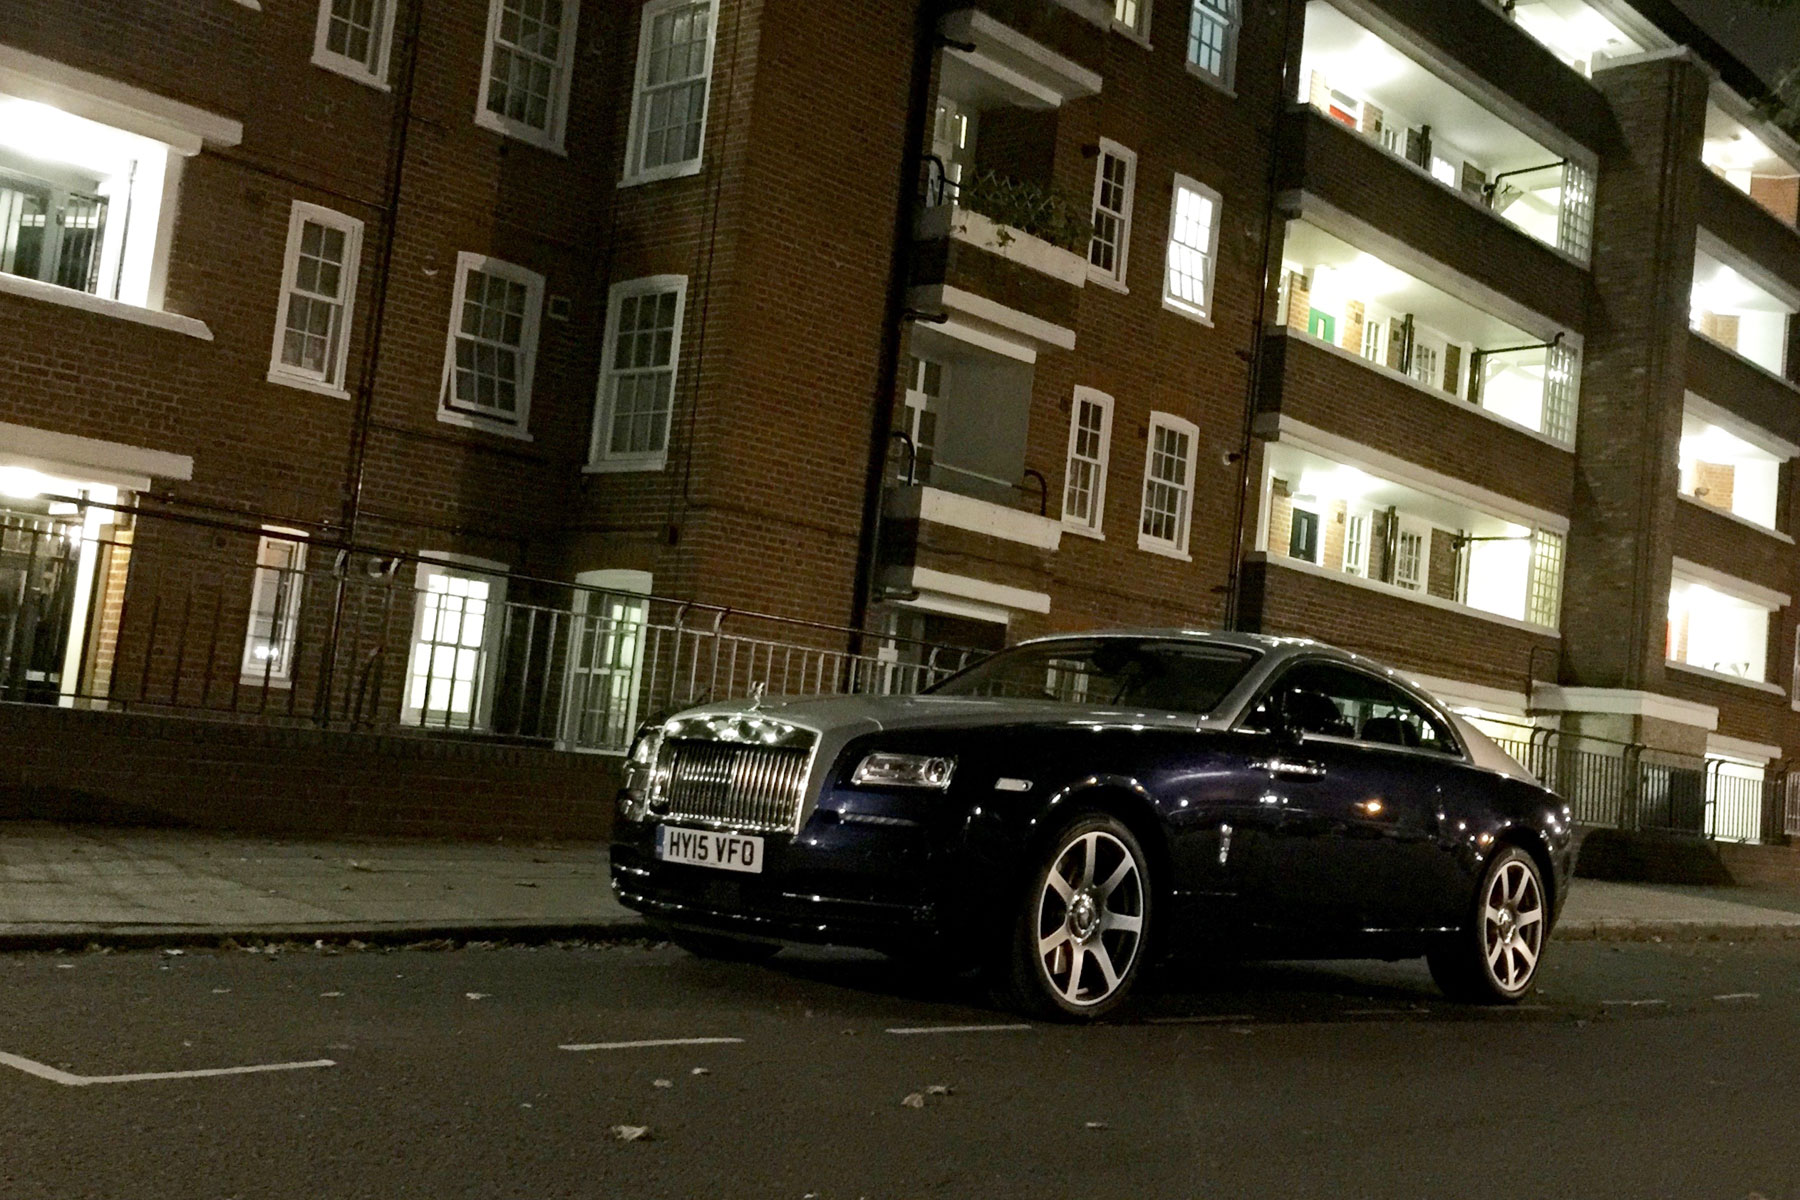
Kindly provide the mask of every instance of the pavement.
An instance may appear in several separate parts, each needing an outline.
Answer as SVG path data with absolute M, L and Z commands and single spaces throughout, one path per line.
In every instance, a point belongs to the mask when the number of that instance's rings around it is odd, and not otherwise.
M 609 888 L 606 846 L 593 843 L 483 843 L 381 839 L 318 841 L 173 830 L 147 830 L 0 822 L 0 950 L 117 945 L 202 945 L 223 942 L 350 940 L 389 943 L 439 938 L 538 941 L 561 938 L 618 939 L 644 935 L 642 920 L 616 902 Z M 1577 880 L 1556 933 L 1563 940 L 1674 941 L 1800 938 L 1800 895 L 1765 890 L 1641 885 Z

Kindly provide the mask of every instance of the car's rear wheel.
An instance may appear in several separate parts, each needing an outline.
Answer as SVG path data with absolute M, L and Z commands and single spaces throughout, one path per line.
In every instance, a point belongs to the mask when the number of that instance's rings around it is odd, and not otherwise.
M 1483 874 L 1468 925 L 1428 953 L 1427 959 L 1433 978 L 1449 998 L 1472 1003 L 1500 1004 L 1515 1003 L 1528 994 L 1534 984 L 1548 931 L 1549 914 L 1541 873 L 1534 859 L 1519 847 L 1508 847 L 1492 859 Z
M 774 956 L 781 948 L 779 943 L 758 941 L 690 930 L 668 930 L 669 939 L 680 948 L 697 957 L 719 961 L 752 963 L 764 961 Z
M 1127 826 L 1109 814 L 1095 812 L 1075 818 L 1052 839 L 1028 876 L 1007 951 L 1006 1000 L 1029 1014 L 1058 1019 L 1092 1020 L 1111 1012 L 1125 1001 L 1142 970 L 1151 914 L 1151 889 L 1147 856 Z

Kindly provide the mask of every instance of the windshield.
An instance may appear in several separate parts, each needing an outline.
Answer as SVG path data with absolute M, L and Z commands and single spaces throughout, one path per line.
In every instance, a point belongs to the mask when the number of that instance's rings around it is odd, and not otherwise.
M 1188 641 L 1114 638 L 1028 644 L 1000 652 L 929 690 L 933 695 L 1025 698 L 1085 705 L 1210 714 L 1259 656 L 1245 648 Z

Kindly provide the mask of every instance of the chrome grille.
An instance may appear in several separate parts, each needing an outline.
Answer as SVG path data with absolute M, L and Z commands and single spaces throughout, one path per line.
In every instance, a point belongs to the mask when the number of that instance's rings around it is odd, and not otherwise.
M 659 815 L 717 823 L 739 828 L 773 831 L 797 829 L 811 748 L 792 746 L 772 746 L 705 740 L 669 739 L 661 751 L 666 760 L 666 774 Z

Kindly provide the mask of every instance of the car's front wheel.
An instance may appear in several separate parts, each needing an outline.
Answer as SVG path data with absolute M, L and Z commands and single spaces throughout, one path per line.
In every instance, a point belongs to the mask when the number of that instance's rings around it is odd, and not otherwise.
M 1112 815 L 1095 812 L 1074 819 L 1052 839 L 1028 876 L 1007 952 L 1006 999 L 1028 1013 L 1051 1018 L 1085 1020 L 1098 1019 L 1124 1002 L 1141 972 L 1149 929 L 1152 896 L 1147 858 L 1133 833 Z
M 1541 873 L 1534 859 L 1519 847 L 1509 847 L 1494 856 L 1484 871 L 1469 924 L 1426 955 L 1433 979 L 1450 998 L 1473 1003 L 1502 1004 L 1519 1002 L 1533 986 L 1548 932 L 1549 915 Z

